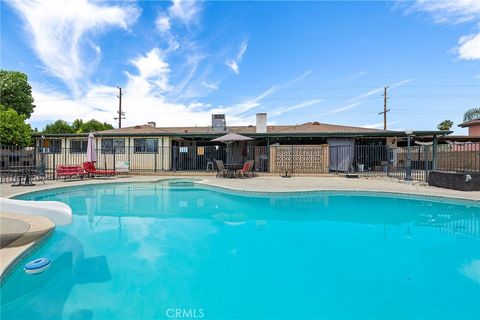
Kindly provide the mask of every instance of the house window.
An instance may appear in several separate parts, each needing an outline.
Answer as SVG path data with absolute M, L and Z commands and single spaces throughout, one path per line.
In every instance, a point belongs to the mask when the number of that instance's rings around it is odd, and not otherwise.
M 158 139 L 148 138 L 141 138 L 137 139 L 134 139 L 134 152 L 137 153 L 157 153 L 158 151 Z
M 39 153 L 61 153 L 61 150 L 62 144 L 60 139 L 42 139 L 44 140 L 40 140 L 40 144 Z
M 86 153 L 87 149 L 88 141 L 86 140 L 71 140 L 70 145 L 70 153 Z
M 125 139 L 102 139 L 102 154 L 112 154 L 115 149 L 115 154 L 124 154 L 125 152 Z

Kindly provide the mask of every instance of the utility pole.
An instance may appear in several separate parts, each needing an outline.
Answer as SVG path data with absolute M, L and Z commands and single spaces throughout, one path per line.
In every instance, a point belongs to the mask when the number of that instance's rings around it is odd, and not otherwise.
M 119 108 L 117 112 L 118 114 L 118 118 L 116 117 L 113 119 L 118 120 L 119 128 L 121 128 L 121 123 L 122 119 L 125 119 L 125 112 L 122 112 L 122 89 L 121 87 L 117 87 L 119 90 L 119 95 L 117 96 L 119 99 Z
M 383 114 L 384 120 L 384 130 L 387 130 L 387 112 L 391 111 L 389 110 L 391 109 L 387 109 L 387 98 L 388 100 L 387 92 L 388 86 L 385 86 L 384 89 L 384 95 L 383 93 L 384 99 L 384 108 L 383 112 L 379 112 L 379 115 Z

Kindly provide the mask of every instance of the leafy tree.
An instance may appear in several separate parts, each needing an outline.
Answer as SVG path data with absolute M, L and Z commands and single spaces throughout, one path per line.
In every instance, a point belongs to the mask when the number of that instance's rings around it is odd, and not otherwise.
M 480 118 L 480 108 L 474 108 L 467 110 L 464 115 L 463 121 L 465 122 L 479 118 Z
M 75 133 L 73 129 L 66 121 L 62 120 L 58 120 L 53 123 L 49 124 L 44 128 L 43 133 L 48 134 L 58 134 Z
M 18 113 L 14 110 L 10 108 L 0 105 L 0 143 L 8 145 L 29 146 L 31 142 L 31 138 L 32 130 L 29 124 L 26 124 L 25 121 L 26 116 Z
M 21 72 L 0 70 L 0 102 L 4 107 L 13 109 L 20 115 L 24 115 L 28 120 L 33 112 L 35 105 L 33 104 L 32 89 L 28 82 L 27 75 Z
M 101 123 L 102 122 L 92 119 L 82 124 L 84 125 L 81 126 L 82 133 L 87 133 L 91 132 L 98 131 L 113 129 L 114 127 L 111 125 L 105 122 Z
M 72 127 L 75 133 L 81 133 L 83 132 L 82 128 L 84 125 L 84 124 L 83 120 L 79 119 L 77 119 L 72 123 Z
M 447 131 L 450 130 L 454 123 L 450 120 L 445 120 L 438 124 L 437 126 L 438 130 L 443 130 Z
M 71 133 L 86 133 L 105 130 L 113 129 L 113 126 L 105 122 L 101 122 L 93 119 L 86 122 L 80 119 L 76 119 L 70 126 L 66 121 L 62 120 L 58 120 L 51 124 L 48 124 L 43 131 L 43 133 L 51 134 L 54 133 L 60 134 Z

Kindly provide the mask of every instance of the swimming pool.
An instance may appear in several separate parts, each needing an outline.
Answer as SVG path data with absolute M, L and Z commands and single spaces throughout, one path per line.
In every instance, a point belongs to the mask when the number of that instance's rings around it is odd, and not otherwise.
M 164 181 L 155 183 L 121 183 L 63 188 L 28 194 L 18 198 L 36 200 L 56 200 L 69 204 L 75 213 L 73 225 L 59 227 L 45 243 L 17 266 L 2 285 L 1 319 L 157 319 L 334 318 L 480 318 L 480 203 L 385 194 L 342 192 L 323 192 L 280 194 L 241 193 L 203 186 L 186 181 Z M 50 268 L 36 276 L 25 274 L 22 268 L 25 263 L 40 256 L 52 260 Z

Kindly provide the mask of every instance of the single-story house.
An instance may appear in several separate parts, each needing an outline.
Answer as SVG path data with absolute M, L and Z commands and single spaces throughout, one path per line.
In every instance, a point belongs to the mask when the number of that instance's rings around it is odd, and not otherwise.
M 315 170 L 326 171 L 333 156 L 342 157 L 337 154 L 332 156 L 326 155 L 327 149 L 337 147 L 346 150 L 355 145 L 396 147 L 405 145 L 407 135 L 404 131 L 381 130 L 368 128 L 311 122 L 291 125 L 267 125 L 267 113 L 257 113 L 255 125 L 237 126 L 227 126 L 224 115 L 212 115 L 212 122 L 210 126 L 178 127 L 157 127 L 153 121 L 147 124 L 95 132 L 98 151 L 98 163 L 111 168 L 119 161 L 129 161 L 132 170 L 203 170 L 208 162 L 217 159 L 240 162 L 247 158 L 256 160 L 256 168 L 265 172 L 269 166 L 270 171 L 277 171 L 286 166 L 286 162 L 292 163 L 303 162 L 298 167 L 307 168 L 312 163 L 323 163 L 322 167 Z M 87 146 L 87 134 L 36 134 L 35 139 L 38 152 L 45 154 L 56 154 L 56 164 L 81 163 L 84 158 Z M 237 142 L 229 145 L 229 160 L 223 156 L 225 145 L 210 141 L 227 133 L 237 133 L 253 139 L 246 142 Z M 435 138 L 447 135 L 452 131 L 414 131 L 412 136 Z M 281 146 L 300 146 L 302 157 L 293 157 L 293 151 L 289 151 Z M 349 151 L 344 154 L 350 164 L 353 160 L 353 154 Z M 276 150 L 277 162 L 272 162 L 271 150 Z M 54 162 L 48 165 L 55 167 Z M 284 154 L 283 159 L 279 154 Z

